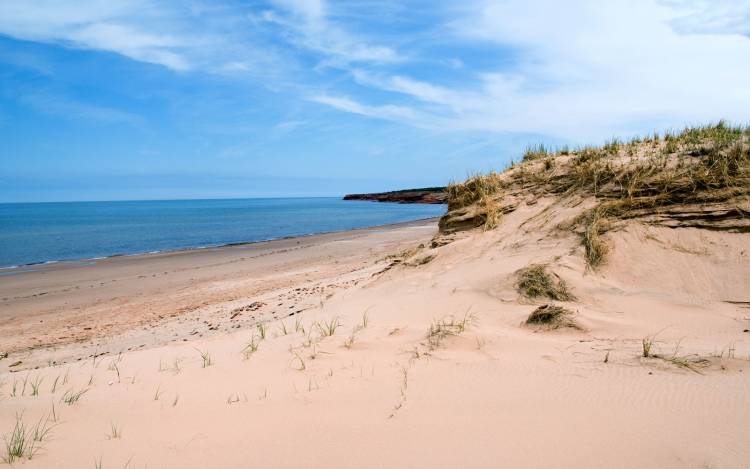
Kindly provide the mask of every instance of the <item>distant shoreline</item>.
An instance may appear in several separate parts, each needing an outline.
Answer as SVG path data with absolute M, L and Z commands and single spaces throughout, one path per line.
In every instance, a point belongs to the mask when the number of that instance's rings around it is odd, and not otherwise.
M 407 189 L 375 193 L 346 194 L 342 200 L 350 201 L 354 200 L 365 201 L 370 201 L 405 204 L 447 204 L 447 187 L 443 186 L 430 187 Z

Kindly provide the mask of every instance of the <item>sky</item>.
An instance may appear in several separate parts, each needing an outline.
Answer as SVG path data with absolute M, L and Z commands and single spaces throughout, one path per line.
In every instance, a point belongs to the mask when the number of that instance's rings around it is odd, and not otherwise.
M 325 196 L 447 184 L 477 172 L 503 169 L 530 144 L 579 145 L 725 119 L 738 124 L 750 123 L 750 1 L 740 0 L 544 0 L 380 1 L 282 0 L 260 1 L 220 0 L 0 0 L 0 202 L 310 196 Z

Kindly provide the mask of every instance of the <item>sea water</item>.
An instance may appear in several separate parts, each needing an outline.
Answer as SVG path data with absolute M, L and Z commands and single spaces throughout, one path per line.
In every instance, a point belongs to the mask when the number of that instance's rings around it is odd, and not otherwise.
M 190 249 L 275 239 L 382 225 L 440 216 L 446 210 L 444 205 L 382 203 L 365 201 L 344 201 L 339 198 L 256 198 L 250 199 L 142 201 L 35 203 L 0 204 L 0 268 L 66 260 L 92 259 L 121 255 Z

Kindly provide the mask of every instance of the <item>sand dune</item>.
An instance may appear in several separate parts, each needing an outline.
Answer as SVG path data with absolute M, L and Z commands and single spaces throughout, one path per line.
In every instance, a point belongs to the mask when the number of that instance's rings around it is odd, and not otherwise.
M 484 467 L 741 468 L 750 465 L 750 248 L 747 231 L 661 224 L 649 215 L 613 220 L 610 229 L 600 234 L 607 247 L 607 262 L 592 266 L 579 230 L 567 226 L 601 200 L 583 192 L 541 193 L 525 190 L 453 207 L 441 224 L 404 228 L 362 239 L 342 237 L 312 248 L 321 256 L 343 261 L 346 267 L 338 271 L 333 260 L 265 264 L 257 258 L 236 264 L 250 270 L 277 267 L 279 271 L 245 279 L 245 271 L 229 267 L 219 277 L 190 285 L 207 303 L 170 319 L 152 319 L 147 329 L 162 338 L 139 350 L 118 352 L 119 335 L 96 337 L 97 344 L 58 343 L 55 348 L 20 348 L 3 361 L 0 416 L 3 431 L 12 431 L 18 413 L 29 428 L 41 421 L 50 429 L 31 459 L 15 463 L 24 467 L 149 467 L 211 468 L 222 467 Z M 554 286 L 564 281 L 570 301 L 526 297 L 518 288 L 518 271 L 533 264 L 543 264 Z M 547 303 L 568 309 L 567 324 L 531 325 L 524 323 L 531 312 Z M 166 305 L 148 295 L 136 304 L 148 315 L 161 315 Z M 179 325 L 179 318 L 221 325 L 210 333 L 203 323 L 200 336 Z M 279 275 L 289 282 L 258 295 L 246 293 Z M 66 363 L 45 367 L 40 360 L 67 357 Z M 228 317 L 239 309 L 244 316 L 235 329 Z M 100 347 L 108 354 L 91 359 L 91 347 Z M 327 275 L 315 275 L 315 263 L 324 263 Z M 22 359 L 17 372 L 9 372 L 8 363 Z M 90 313 L 84 319 L 95 326 L 101 319 Z M 256 301 L 264 303 L 262 314 L 249 307 Z M 518 177 L 518 166 L 502 178 Z M 178 341 L 168 341 L 168 333 L 178 333 Z M 658 216 L 672 209 L 661 205 Z M 300 295 L 306 287 L 316 294 Z M 31 385 L 40 382 L 37 396 Z M 500 186 L 514 192 L 513 184 Z

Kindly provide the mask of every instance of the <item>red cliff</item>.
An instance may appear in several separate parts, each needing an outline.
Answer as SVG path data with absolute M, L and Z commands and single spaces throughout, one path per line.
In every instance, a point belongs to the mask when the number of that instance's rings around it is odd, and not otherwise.
M 439 204 L 446 204 L 447 195 L 445 191 L 446 187 L 431 187 L 427 188 L 409 189 L 389 192 L 360 194 L 349 194 L 344 196 L 344 200 L 364 200 L 381 202 L 404 203 Z

